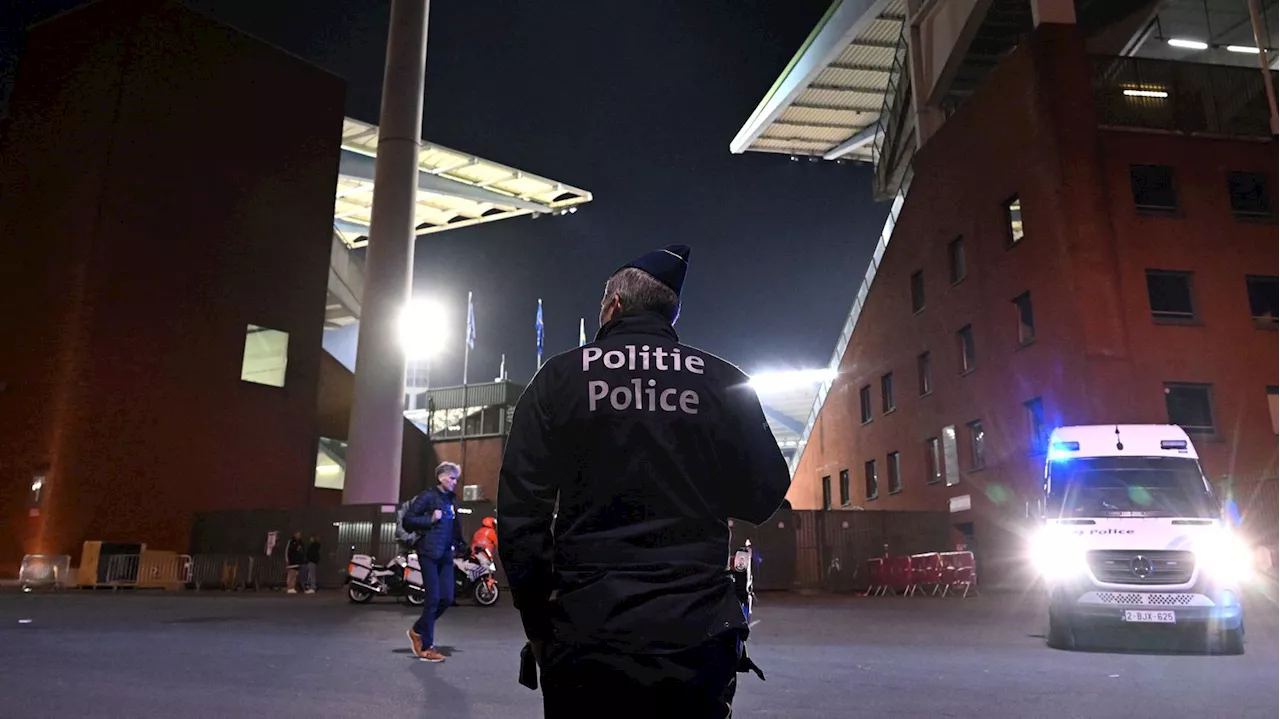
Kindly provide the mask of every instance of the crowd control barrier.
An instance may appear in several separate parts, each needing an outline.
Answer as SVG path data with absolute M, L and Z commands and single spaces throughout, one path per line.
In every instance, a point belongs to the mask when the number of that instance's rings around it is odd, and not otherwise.
M 187 585 L 192 579 L 192 558 L 188 555 L 181 555 L 171 552 L 145 550 L 139 554 L 127 554 L 109 555 L 104 579 L 96 585 L 114 588 L 126 587 L 147 588 L 158 588 L 166 590 L 177 590 Z
M 909 556 L 899 556 L 870 559 L 866 564 L 868 587 L 864 596 L 880 596 L 888 594 L 907 596 L 926 593 L 930 596 L 945 596 L 959 591 L 964 599 L 971 593 L 977 594 L 976 562 L 971 551 L 923 553 Z
M 27 591 L 38 588 L 64 588 L 70 583 L 70 555 L 52 555 L 30 554 L 23 557 L 19 573 L 19 584 L 22 589 Z

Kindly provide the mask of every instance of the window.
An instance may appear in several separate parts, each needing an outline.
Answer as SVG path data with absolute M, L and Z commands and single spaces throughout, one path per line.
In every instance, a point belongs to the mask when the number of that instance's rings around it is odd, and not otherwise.
M 917 362 L 919 394 L 923 396 L 931 394 L 932 390 L 931 354 L 927 351 L 918 356 Z
M 931 484 L 938 483 L 942 478 L 940 443 L 938 437 L 932 437 L 925 440 L 926 478 L 926 483 Z
M 288 333 L 251 324 L 247 326 L 242 364 L 242 381 L 277 387 L 285 387 L 288 353 Z
M 839 472 L 839 481 L 840 503 L 842 507 L 847 507 L 851 505 L 851 487 L 849 471 L 844 469 Z
M 872 421 L 873 413 L 871 391 L 870 385 L 865 385 L 860 390 L 861 420 L 864 424 Z
M 1042 399 L 1038 397 L 1023 404 L 1027 415 L 1030 440 L 1030 446 L 1032 454 L 1042 454 L 1046 452 L 1049 433 L 1045 420 Z
M 957 332 L 957 341 L 960 354 L 960 370 L 961 374 L 966 374 L 973 371 L 976 367 L 975 349 L 973 333 L 971 325 L 966 325 Z
M 1270 197 L 1267 174 L 1250 172 L 1228 172 L 1227 182 L 1232 212 L 1238 218 L 1269 217 L 1273 214 Z
M 892 411 L 896 408 L 894 397 L 893 372 L 882 375 L 881 381 L 882 395 L 882 411 L 886 414 Z
M 313 483 L 314 487 L 341 491 L 345 486 L 345 468 L 348 445 L 346 441 L 321 436 L 318 441 L 316 469 Z
M 870 460 L 865 463 L 865 495 L 868 500 L 875 499 L 878 495 L 878 480 L 875 460 Z
M 1211 385 L 1207 384 L 1179 383 L 1165 383 L 1165 396 L 1169 422 L 1179 426 L 1188 433 L 1215 434 L 1215 426 L 1212 408 Z
M 1011 247 L 1019 243 L 1024 237 L 1024 230 L 1020 199 L 1017 195 L 1005 202 L 1004 209 L 1007 235 L 1006 239 L 1007 245 Z
M 1188 272 L 1157 270 L 1147 270 L 1147 286 L 1152 317 L 1161 321 L 1194 321 L 1197 316 L 1192 294 L 1192 274 Z
M 977 470 L 985 467 L 985 435 L 982 423 L 979 419 L 971 422 L 967 424 L 969 432 L 971 458 L 970 467 L 973 470 Z
M 897 451 L 888 453 L 887 458 L 887 465 L 889 476 L 889 494 L 895 494 L 902 490 L 900 471 L 900 457 Z
M 1017 312 L 1018 326 L 1018 340 L 1020 345 L 1025 346 L 1034 342 L 1036 333 L 1034 315 L 1030 292 L 1025 292 L 1013 300 Z
M 1277 276 L 1246 276 L 1248 298 L 1251 313 L 1255 326 L 1261 329 L 1277 329 L 1277 321 L 1280 316 L 1280 287 Z
M 953 486 L 960 483 L 957 434 L 956 426 L 948 425 L 942 430 L 942 444 L 946 486 Z
M 1268 386 L 1267 391 L 1269 407 L 1273 433 L 1280 434 L 1280 404 L 1278 404 L 1280 389 L 1276 386 Z
M 1136 209 L 1148 211 L 1176 211 L 1179 206 L 1172 167 L 1157 165 L 1135 165 L 1130 167 L 1131 188 Z
M 960 236 L 953 240 L 948 247 L 948 252 L 951 284 L 956 284 L 963 280 L 967 275 L 967 265 L 965 252 L 964 239 Z
M 822 508 L 829 511 L 832 507 L 832 499 L 831 476 L 824 476 L 822 479 Z
M 923 271 L 916 271 L 911 276 L 910 280 L 912 309 L 914 313 L 919 313 L 925 308 L 925 291 Z

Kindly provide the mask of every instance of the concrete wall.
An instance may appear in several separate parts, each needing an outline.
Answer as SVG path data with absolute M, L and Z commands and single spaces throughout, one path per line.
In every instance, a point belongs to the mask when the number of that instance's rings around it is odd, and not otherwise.
M 1220 437 L 1200 439 L 1207 473 L 1275 474 L 1276 438 L 1270 424 L 1265 386 L 1278 383 L 1276 332 L 1252 329 L 1243 275 L 1277 272 L 1276 225 L 1234 221 L 1227 204 L 1226 169 L 1269 172 L 1275 193 L 1275 145 L 1099 130 L 1090 94 L 1090 75 L 1082 38 L 1075 26 L 1045 25 L 996 69 L 989 80 L 934 136 L 915 158 L 915 179 L 835 383 L 801 458 L 789 498 L 796 510 L 821 507 L 821 477 L 829 476 L 838 502 L 840 469 L 850 470 L 855 508 L 941 511 L 952 497 L 970 495 L 973 509 L 953 514 L 954 523 L 975 522 L 975 549 L 1011 547 L 1024 521 L 1026 502 L 1038 496 L 1044 456 L 1034 453 L 1024 402 L 1040 397 L 1048 424 L 1167 421 L 1163 381 L 1213 382 Z M 1151 319 L 1144 277 L 1146 268 L 1195 269 L 1204 322 L 1195 328 L 1155 325 Z M 1176 167 L 1186 206 L 1176 217 L 1152 218 L 1136 214 L 1129 188 L 1129 163 L 1167 163 Z M 926 484 L 925 440 L 951 424 L 958 429 L 960 484 Z M 1031 291 L 1037 339 L 1026 347 L 1019 343 L 1014 297 Z M 1003 203 L 1016 193 L 1022 200 L 1026 238 L 1008 247 Z M 986 432 L 986 467 L 971 469 L 965 424 L 980 419 Z M 968 323 L 974 328 L 977 369 L 961 375 L 956 331 Z M 969 276 L 953 286 L 949 278 L 948 243 L 963 235 Z M 933 392 L 921 398 L 917 388 L 916 357 L 926 350 L 932 355 Z M 880 497 L 864 500 L 863 466 L 867 459 L 879 460 Z M 887 494 L 886 453 L 900 451 L 903 490 Z M 926 306 L 918 315 L 911 310 L 910 276 L 919 269 L 925 274 Z M 896 411 L 882 413 L 880 377 L 894 372 Z M 861 424 L 859 387 L 872 386 L 874 419 Z
M 9 309 L 0 354 L 0 438 L 0 572 L 8 571 L 22 552 L 76 553 L 85 539 L 143 541 L 157 548 L 183 549 L 195 510 L 293 506 L 307 502 L 314 470 L 317 393 L 333 199 L 345 86 L 340 79 L 171 2 L 120 0 L 95 3 L 33 28 L 20 66 L 0 172 L 0 232 L 7 244 L 0 258 L 0 305 Z M 251 323 L 289 332 L 288 380 L 282 389 L 240 381 L 245 328 Z M 29 506 L 30 477 L 40 470 L 48 475 L 41 504 Z

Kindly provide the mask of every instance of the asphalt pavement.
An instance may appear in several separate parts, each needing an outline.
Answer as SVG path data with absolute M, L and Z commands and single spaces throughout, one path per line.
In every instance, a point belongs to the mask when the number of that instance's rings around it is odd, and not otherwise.
M 0 717 L 188 717 L 448 717 L 452 719 L 530 719 L 541 716 L 538 695 L 516 684 L 521 630 L 512 607 L 454 606 L 440 622 L 437 641 L 452 656 L 442 665 L 423 664 L 411 656 L 404 634 L 415 610 L 390 603 L 356 606 L 335 592 L 315 595 L 105 592 L 20 595 L 0 593 Z M 1063 718 L 1276 717 L 1279 667 L 1276 605 L 1257 598 L 1249 608 L 1247 652 L 1244 656 L 1055 651 L 1044 646 L 1042 609 L 1034 598 L 1010 594 L 964 599 L 764 595 L 757 605 L 750 653 L 767 674 L 767 682 L 743 674 L 734 716 L 791 719 L 850 716 Z

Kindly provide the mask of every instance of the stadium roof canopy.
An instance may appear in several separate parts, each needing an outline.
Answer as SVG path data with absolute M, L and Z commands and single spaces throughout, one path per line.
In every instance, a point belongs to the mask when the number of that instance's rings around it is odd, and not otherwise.
M 565 214 L 592 200 L 591 192 L 424 140 L 419 155 L 419 188 L 415 218 L 418 236 L 525 215 Z M 374 167 L 378 138 L 378 127 L 346 117 L 343 128 L 341 160 L 334 212 L 334 227 L 349 249 L 367 245 L 374 188 Z
M 907 12 L 906 0 L 836 0 L 815 28 L 729 145 L 735 155 L 749 151 L 872 162 L 878 123 L 894 66 L 899 60 L 899 42 Z

